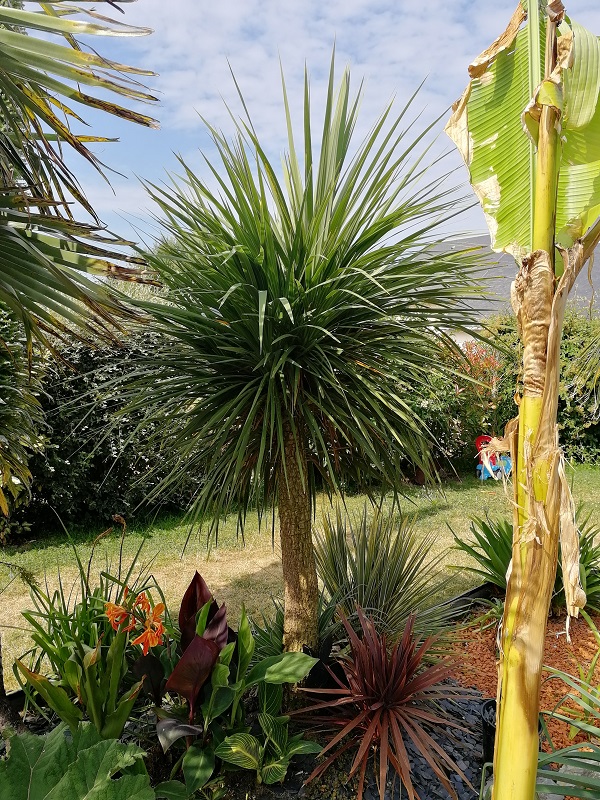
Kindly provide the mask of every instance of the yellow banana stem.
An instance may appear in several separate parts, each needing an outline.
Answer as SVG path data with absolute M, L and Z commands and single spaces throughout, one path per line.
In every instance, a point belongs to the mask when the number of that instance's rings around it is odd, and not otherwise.
M 535 162 L 532 254 L 525 260 L 519 275 L 521 299 L 520 318 L 524 348 L 523 371 L 523 396 L 520 403 L 514 496 L 516 505 L 511 572 L 508 582 L 501 641 L 498 695 L 497 735 L 495 747 L 493 800 L 534 800 L 539 745 L 538 726 L 540 683 L 548 612 L 556 571 L 559 530 L 560 486 L 558 479 L 556 448 L 546 446 L 556 425 L 556 414 L 544 409 L 543 395 L 547 381 L 548 339 L 554 290 L 554 238 L 559 145 L 557 108 L 544 104 L 541 110 L 537 156 Z M 555 64 L 556 26 L 548 19 L 546 46 L 546 78 Z

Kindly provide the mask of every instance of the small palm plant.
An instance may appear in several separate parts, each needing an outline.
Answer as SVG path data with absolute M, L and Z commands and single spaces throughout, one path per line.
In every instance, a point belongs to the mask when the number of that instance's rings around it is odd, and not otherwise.
M 169 187 L 148 186 L 164 220 L 164 241 L 146 257 L 170 290 L 166 302 L 140 302 L 165 337 L 164 351 L 138 363 L 119 393 L 129 399 L 128 409 L 144 410 L 146 420 L 161 420 L 160 444 L 171 457 L 171 474 L 156 488 L 156 494 L 171 490 L 190 472 L 206 477 L 193 505 L 196 520 L 238 510 L 241 526 L 248 508 L 257 508 L 259 516 L 278 503 L 285 595 L 285 647 L 316 646 L 318 588 L 310 527 L 317 488 L 342 492 L 344 478 L 363 488 L 376 483 L 398 488 L 403 458 L 430 470 L 426 430 L 397 389 L 402 382 L 418 389 L 445 348 L 454 347 L 448 333 L 473 322 L 465 301 L 472 292 L 475 253 L 440 247 L 439 224 L 459 213 L 461 200 L 425 168 L 416 150 L 425 134 L 403 131 L 405 108 L 396 118 L 388 107 L 362 144 L 352 150 L 360 95 L 352 97 L 348 70 L 335 93 L 332 61 L 321 139 L 314 142 L 308 79 L 305 84 L 303 160 L 298 156 L 285 87 L 284 98 L 289 140 L 280 180 L 249 120 L 238 122 L 234 141 L 208 126 L 221 164 L 207 163 L 207 177 L 199 177 L 181 160 L 185 178 Z

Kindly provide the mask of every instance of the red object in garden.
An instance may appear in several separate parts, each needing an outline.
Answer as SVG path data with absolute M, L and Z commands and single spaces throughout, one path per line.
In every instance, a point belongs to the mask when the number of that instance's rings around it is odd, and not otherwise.
M 476 469 L 479 477 L 483 480 L 490 477 L 494 477 L 493 472 L 495 472 L 498 467 L 496 454 L 492 453 L 489 454 L 489 465 L 492 469 L 492 473 L 484 463 L 482 456 L 482 451 L 489 443 L 492 437 L 488 435 L 480 435 L 475 441 L 475 443 L 479 457 L 478 463 Z

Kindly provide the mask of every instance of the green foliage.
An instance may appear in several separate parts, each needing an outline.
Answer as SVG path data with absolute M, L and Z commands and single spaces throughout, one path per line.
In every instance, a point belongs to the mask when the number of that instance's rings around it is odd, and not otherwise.
M 452 376 L 432 369 L 418 392 L 411 391 L 409 386 L 403 388 L 408 403 L 430 431 L 436 443 L 433 453 L 442 469 L 449 460 L 454 469 L 474 471 L 476 451 L 473 440 L 480 434 L 501 435 L 507 422 L 516 416 L 515 393 L 519 390 L 522 354 L 514 317 L 510 314 L 501 314 L 486 320 L 486 331 L 493 344 L 470 342 L 463 346 L 463 359 L 447 356 L 447 366 L 456 370 Z M 577 308 L 572 308 L 566 313 L 561 349 L 561 379 L 559 393 L 558 418 L 561 444 L 568 458 L 581 462 L 594 462 L 600 458 L 600 423 L 594 371 L 583 369 L 586 359 L 592 359 L 600 331 L 600 319 Z
M 33 797 L 39 800 L 88 800 L 99 798 L 106 800 L 154 800 L 155 795 L 143 762 L 143 751 L 132 744 L 125 745 L 115 739 L 101 740 L 92 724 L 82 724 L 75 728 L 71 736 L 67 736 L 66 725 L 60 725 L 43 737 L 25 733 L 11 736 L 9 740 L 9 753 L 7 758 L 0 761 L 0 800 L 27 800 Z
M 506 576 L 512 555 L 513 527 L 509 519 L 483 519 L 476 517 L 471 520 L 472 539 L 468 541 L 454 534 L 455 547 L 471 556 L 478 563 L 477 567 L 468 565 L 460 568 L 470 571 L 485 581 L 489 581 L 506 591 Z M 595 611 L 600 611 L 600 528 L 591 521 L 591 515 L 580 506 L 576 511 L 576 524 L 579 531 L 580 561 L 580 580 L 587 597 L 586 606 Z M 553 608 L 561 609 L 565 607 L 564 589 L 559 544 L 559 557 L 552 599 Z
M 315 547 L 318 575 L 324 587 L 325 597 L 329 605 L 338 605 L 350 622 L 360 630 L 360 622 L 356 613 L 357 605 L 364 609 L 379 630 L 385 633 L 390 641 L 395 642 L 401 634 L 410 615 L 418 612 L 418 626 L 420 631 L 439 631 L 448 626 L 453 614 L 451 607 L 444 605 L 434 605 L 434 598 L 447 587 L 448 579 L 442 576 L 441 563 L 445 555 L 443 552 L 433 557 L 429 556 L 433 536 L 420 537 L 416 531 L 414 521 L 393 509 L 376 509 L 371 515 L 366 504 L 361 515 L 353 519 L 337 508 L 335 518 L 328 516 L 324 517 L 322 531 L 316 532 Z
M 187 701 L 188 711 L 185 718 L 160 710 L 157 725 L 157 734 L 164 751 L 185 738 L 188 745 L 180 761 L 188 793 L 204 788 L 214 774 L 217 757 L 237 767 L 256 771 L 258 780 L 267 783 L 283 780 L 292 757 L 301 753 L 316 752 L 317 747 L 303 741 L 302 736 L 288 737 L 287 718 L 279 716 L 283 697 L 282 684 L 301 682 L 318 660 L 303 653 L 281 653 L 259 660 L 254 659 L 255 644 L 249 621 L 243 610 L 235 640 L 228 642 L 228 630 L 223 605 L 220 610 L 197 572 L 183 598 L 179 617 L 182 637 L 191 611 L 195 626 L 195 634 L 174 664 L 173 670 L 165 687 L 167 692 L 180 694 Z M 245 720 L 244 698 L 253 687 L 257 690 L 262 719 L 263 741 L 251 735 Z
M 167 457 L 150 437 L 160 423 L 155 422 L 138 429 L 141 413 L 115 418 L 122 401 L 112 388 L 113 383 L 141 359 L 147 357 L 159 346 L 159 336 L 148 329 L 132 330 L 118 347 L 97 349 L 78 342 L 61 349 L 61 356 L 73 370 L 54 363 L 48 365 L 44 375 L 41 405 L 47 420 L 43 452 L 37 454 L 29 461 L 33 479 L 30 503 L 15 515 L 16 520 L 29 524 L 34 534 L 39 535 L 59 527 L 58 515 L 66 526 L 109 524 L 113 515 L 143 518 L 160 510 L 183 510 L 200 484 L 200 475 L 190 473 L 166 504 L 160 497 L 152 505 L 142 505 L 145 498 L 166 474 Z
M 251 619 L 252 632 L 255 642 L 253 663 L 283 652 L 284 624 L 284 604 L 276 598 L 272 598 L 273 609 L 271 615 L 263 613 L 260 623 L 257 619 Z M 317 650 L 312 654 L 323 660 L 327 660 L 330 654 L 332 645 L 337 634 L 341 633 L 341 626 L 335 618 L 336 605 L 334 601 L 326 599 L 324 591 L 319 594 L 317 615 L 318 619 L 318 641 Z
M 302 153 L 299 157 L 286 94 L 284 98 L 289 138 L 282 179 L 265 154 L 249 119 L 238 121 L 236 138 L 229 142 L 214 128 L 208 127 L 220 164 L 207 164 L 207 177 L 198 176 L 182 161 L 185 178 L 169 187 L 148 186 L 164 221 L 164 242 L 146 258 L 170 289 L 166 303 L 139 302 L 169 339 L 162 351 L 137 362 L 122 393 L 129 401 L 126 414 L 144 412 L 148 421 L 163 423 L 151 436 L 161 441 L 171 457 L 169 475 L 152 491 L 155 497 L 178 486 L 189 472 L 207 476 L 195 499 L 195 512 L 199 519 L 236 510 L 242 522 L 249 507 L 265 513 L 276 500 L 285 465 L 285 441 L 293 436 L 296 461 L 306 466 L 309 495 L 321 484 L 328 490 L 369 486 L 375 481 L 398 488 L 402 457 L 429 469 L 426 431 L 397 388 L 404 381 L 416 392 L 444 351 L 455 347 L 447 332 L 469 326 L 474 320 L 464 301 L 474 290 L 472 274 L 478 255 L 434 246 L 444 238 L 439 225 L 459 212 L 463 201 L 423 167 L 423 135 L 405 124 L 408 108 L 395 115 L 386 109 L 363 144 L 352 146 L 360 97 L 352 95 L 347 70 L 336 92 L 332 65 L 321 137 L 313 139 L 309 85 L 306 81 Z
M 316 743 L 304 740 L 302 733 L 289 737 L 287 723 L 290 717 L 275 717 L 269 714 L 262 713 L 257 716 L 263 735 L 263 741 L 247 733 L 239 733 L 226 737 L 215 750 L 215 754 L 225 762 L 244 769 L 256 771 L 258 783 L 272 784 L 283 781 L 293 756 L 320 752 L 322 748 Z
M 26 533 L 28 529 L 9 519 L 9 513 L 27 498 L 31 479 L 29 462 L 33 453 L 40 450 L 43 419 L 43 414 L 39 399 L 39 381 L 37 370 L 30 369 L 25 338 L 17 325 L 4 310 L 0 309 L 0 520 L 0 546 L 17 533 Z
M 452 470 L 474 470 L 476 450 L 474 443 L 476 438 L 483 433 L 495 435 L 502 433 L 505 424 L 515 413 L 514 388 L 512 372 L 506 373 L 505 360 L 507 356 L 499 352 L 492 344 L 471 340 L 461 345 L 461 354 L 449 353 L 446 357 L 446 370 L 432 368 L 419 392 L 414 392 L 410 386 L 402 386 L 401 390 L 411 408 L 424 422 L 434 439 L 433 455 L 441 470 L 450 466 Z
M 561 378 L 559 388 L 558 419 L 560 442 L 568 459 L 584 462 L 596 462 L 600 457 L 600 420 L 598 416 L 598 405 L 594 389 L 594 375 L 582 375 L 581 366 L 590 342 L 600 335 L 600 320 L 597 315 L 590 316 L 572 307 L 565 315 L 561 348 Z M 516 414 L 513 398 L 515 392 L 519 387 L 521 352 L 515 321 L 513 315 L 501 315 L 489 321 L 488 326 L 495 340 L 507 351 L 498 353 L 502 363 L 501 378 L 498 389 L 499 414 L 503 425 Z
M 536 791 L 540 794 L 548 794 L 581 798 L 585 800 L 596 800 L 600 794 L 600 707 L 598 703 L 598 687 L 591 684 L 584 677 L 577 678 L 563 671 L 546 668 L 551 680 L 561 680 L 569 689 L 559 709 L 544 713 L 548 716 L 570 725 L 579 733 L 583 734 L 588 741 L 549 752 L 540 752 L 538 759 L 538 778 L 543 777 L 547 783 L 536 785 Z M 556 767 L 565 767 L 568 772 L 557 775 Z
M 112 625 L 107 615 L 107 604 L 131 606 L 132 602 L 141 595 L 148 598 L 153 590 L 162 596 L 150 573 L 150 564 L 139 564 L 141 545 L 128 567 L 119 561 L 113 574 L 108 570 L 101 572 L 96 586 L 90 579 L 93 551 L 86 567 L 81 561 L 75 546 L 73 550 L 79 573 L 79 588 L 68 590 L 60 578 L 58 588 L 50 594 L 46 585 L 32 584 L 29 591 L 35 609 L 22 612 L 32 630 L 34 649 L 17 661 L 14 669 L 16 678 L 30 693 L 34 692 L 73 729 L 87 715 L 103 738 L 119 737 L 142 687 L 142 680 L 133 683 L 132 674 L 136 661 L 140 656 L 139 649 L 133 645 L 128 632 Z M 49 664 L 52 671 L 50 678 L 41 675 L 40 670 Z M 29 668 L 24 662 L 29 655 Z

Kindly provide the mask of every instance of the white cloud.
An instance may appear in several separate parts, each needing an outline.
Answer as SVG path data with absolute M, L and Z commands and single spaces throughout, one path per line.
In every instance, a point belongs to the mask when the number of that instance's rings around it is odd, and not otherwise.
M 151 85 L 161 93 L 161 106 L 153 111 L 161 118 L 162 131 L 142 138 L 131 125 L 119 125 L 118 168 L 160 181 L 166 168 L 176 167 L 172 152 L 191 151 L 194 147 L 207 145 L 200 116 L 229 133 L 234 129 L 223 100 L 238 114 L 241 109 L 229 68 L 235 73 L 260 137 L 273 155 L 283 150 L 285 134 L 279 64 L 281 58 L 295 118 L 300 122 L 304 64 L 308 64 L 315 107 L 322 108 L 332 45 L 336 41 L 338 70 L 349 62 L 355 86 L 365 77 L 365 90 L 361 112 L 362 125 L 370 125 L 393 96 L 403 105 L 423 78 L 428 77 L 416 105 L 428 106 L 423 119 L 429 121 L 441 114 L 459 96 L 467 82 L 467 64 L 503 30 L 514 9 L 515 0 L 491 0 L 476 3 L 471 0 L 423 0 L 418 4 L 402 0 L 263 0 L 142 0 L 124 7 L 123 21 L 155 29 L 151 36 L 102 45 L 102 50 L 127 62 L 155 69 L 160 75 Z M 572 0 L 568 10 L 579 22 L 600 33 L 600 11 L 595 0 Z M 111 208 L 128 206 L 139 188 L 122 191 L 120 183 L 116 203 L 100 200 Z M 475 216 L 473 225 L 482 226 L 482 216 Z M 96 188 L 88 189 L 89 196 L 95 195 Z

